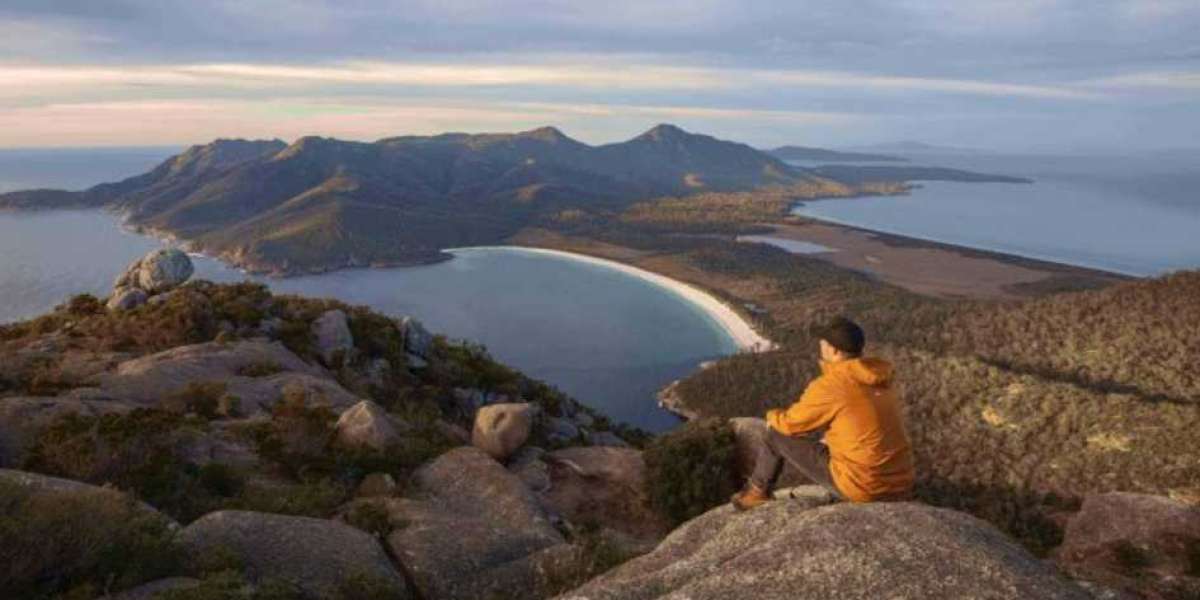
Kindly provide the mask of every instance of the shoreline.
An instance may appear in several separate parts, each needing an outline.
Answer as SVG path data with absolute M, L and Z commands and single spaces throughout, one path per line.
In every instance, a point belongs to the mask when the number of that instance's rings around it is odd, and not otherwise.
M 1065 291 L 1072 285 L 1091 287 L 1146 277 L 1089 267 L 891 233 L 813 217 L 803 216 L 794 221 L 762 223 L 769 232 L 760 235 L 827 247 L 832 251 L 804 253 L 810 257 L 871 276 L 920 294 L 946 298 L 1013 299 L 1035 296 L 1050 290 Z
M 654 272 L 617 261 L 569 251 L 518 245 L 494 245 L 490 246 L 476 246 L 446 249 L 451 254 L 481 250 L 514 250 L 527 253 L 547 255 L 604 267 L 624 273 L 671 292 L 704 313 L 713 321 L 734 341 L 740 352 L 761 352 L 774 349 L 776 344 L 761 334 L 734 309 L 711 294 L 692 285 Z
M 963 254 L 973 254 L 1014 264 L 1022 264 L 1043 268 L 1055 268 L 1059 270 L 1084 272 L 1130 279 L 1147 279 L 1157 277 L 1167 273 L 1148 274 L 1124 271 L 1109 267 L 1079 262 L 1068 262 L 1061 259 L 1033 253 L 1024 253 L 981 246 L 974 246 L 928 237 L 869 227 L 825 216 L 814 216 L 794 211 L 810 203 L 827 202 L 850 199 L 859 199 L 863 197 L 831 198 L 808 199 L 796 202 L 790 208 L 787 216 L 874 235 L 880 240 L 895 246 L 916 246 L 925 245 L 942 249 L 956 251 Z

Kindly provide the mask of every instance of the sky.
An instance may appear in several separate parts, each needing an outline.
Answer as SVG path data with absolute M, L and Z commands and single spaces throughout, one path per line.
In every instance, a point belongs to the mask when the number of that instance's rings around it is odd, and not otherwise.
M 512 131 L 552 125 L 587 143 L 624 140 L 660 122 L 763 147 L 791 144 L 846 148 L 901 140 L 1007 151 L 1113 151 L 1200 147 L 1200 0 L 848 0 L 817 2 L 798 0 L 502 0 L 0 0 L 0 147 L 182 145 L 229 137 L 293 139 L 310 134 L 368 141 L 400 134 Z

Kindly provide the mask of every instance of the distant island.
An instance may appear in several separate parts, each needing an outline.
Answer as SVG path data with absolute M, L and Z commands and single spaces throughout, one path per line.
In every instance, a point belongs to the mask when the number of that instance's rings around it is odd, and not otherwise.
M 787 161 L 840 162 L 909 162 L 906 158 L 892 155 L 855 152 L 844 152 L 821 148 L 786 145 L 766 151 L 776 158 Z
M 516 133 L 390 137 L 369 143 L 310 136 L 295 141 L 222 139 L 189 148 L 142 175 L 77 191 L 29 190 L 0 194 L 0 209 L 103 208 L 122 214 L 128 226 L 140 232 L 184 242 L 188 249 L 209 254 L 250 272 L 291 276 L 349 267 L 421 264 L 448 259 L 447 248 L 504 243 L 525 227 L 613 219 L 641 203 L 663 198 L 710 198 L 711 194 L 754 193 L 753 206 L 769 205 L 776 213 L 798 199 L 906 193 L 909 180 L 947 178 L 963 181 L 1007 181 L 1012 179 L 951 170 L 908 167 L 827 166 L 815 169 L 796 166 L 746 145 L 686 131 L 663 123 L 627 141 L 593 146 L 574 140 L 552 126 Z

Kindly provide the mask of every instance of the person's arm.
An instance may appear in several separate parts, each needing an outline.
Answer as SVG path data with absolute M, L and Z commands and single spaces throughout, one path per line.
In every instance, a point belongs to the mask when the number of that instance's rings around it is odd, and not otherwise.
M 841 405 L 839 398 L 830 391 L 828 380 L 819 378 L 809 384 L 799 399 L 787 409 L 774 409 L 767 412 L 766 419 L 770 427 L 786 435 L 799 435 L 826 428 L 836 415 Z

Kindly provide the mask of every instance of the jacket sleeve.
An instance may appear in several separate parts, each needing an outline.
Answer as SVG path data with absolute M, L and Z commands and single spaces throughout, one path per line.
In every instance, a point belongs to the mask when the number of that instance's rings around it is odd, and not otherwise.
M 798 400 L 787 409 L 773 409 L 767 413 L 766 420 L 772 428 L 786 435 L 799 435 L 823 429 L 827 427 L 836 415 L 841 406 L 840 398 L 830 388 L 829 381 L 822 377 L 811 382 Z

